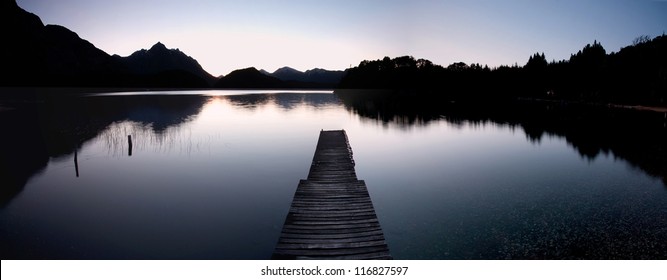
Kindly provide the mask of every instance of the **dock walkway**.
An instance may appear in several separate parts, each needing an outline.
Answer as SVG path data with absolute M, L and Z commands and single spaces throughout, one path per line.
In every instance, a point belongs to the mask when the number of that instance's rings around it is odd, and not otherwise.
M 345 130 L 321 131 L 307 180 L 301 180 L 296 191 L 279 240 L 272 257 L 274 259 L 392 259 L 364 181 L 357 179 L 352 153 Z

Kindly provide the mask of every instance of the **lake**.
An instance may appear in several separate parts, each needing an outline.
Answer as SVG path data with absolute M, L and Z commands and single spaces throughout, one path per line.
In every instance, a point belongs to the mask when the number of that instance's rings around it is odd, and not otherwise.
M 299 180 L 306 178 L 321 129 L 345 129 L 353 150 L 358 178 L 366 183 L 393 257 L 399 259 L 661 259 L 667 257 L 667 193 L 664 116 L 660 113 L 574 108 L 558 103 L 531 105 L 501 112 L 484 108 L 471 108 L 449 105 L 450 110 L 425 114 L 388 109 L 382 103 L 345 101 L 328 91 L 214 91 L 190 91 L 114 93 L 41 103 L 0 112 L 1 149 L 0 250 L 3 259 L 270 259 Z

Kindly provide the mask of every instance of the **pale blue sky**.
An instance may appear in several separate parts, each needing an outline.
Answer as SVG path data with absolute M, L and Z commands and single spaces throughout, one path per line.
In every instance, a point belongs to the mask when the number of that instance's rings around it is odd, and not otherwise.
M 178 48 L 198 60 L 207 71 L 214 75 L 228 74 L 231 70 L 253 66 L 271 71 L 283 66 L 290 66 L 303 71 L 312 68 L 342 69 L 357 65 L 361 60 L 410 55 L 446 66 L 454 62 L 479 63 L 493 66 L 525 63 L 530 55 L 536 52 L 544 52 L 548 60 L 568 59 L 570 55 L 594 40 L 600 41 L 608 52 L 617 51 L 640 35 L 658 36 L 667 31 L 667 2 L 647 0 L 600 1 L 596 0 L 539 0 L 397 1 L 393 0 L 317 1 L 237 1 L 203 0 L 181 1 L 129 0 L 104 1 L 90 0 L 17 0 L 20 7 L 39 16 L 45 24 L 63 25 L 108 53 L 126 56 L 139 49 L 145 49 L 160 41 L 170 48 Z

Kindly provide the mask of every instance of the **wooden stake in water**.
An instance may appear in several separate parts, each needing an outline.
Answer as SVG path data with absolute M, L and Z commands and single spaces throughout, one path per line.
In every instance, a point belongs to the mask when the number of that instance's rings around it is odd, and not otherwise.
M 74 161 L 75 167 L 76 177 L 79 177 L 78 160 L 77 154 L 77 150 L 75 150 L 74 157 Z
M 131 135 L 128 135 L 128 144 L 129 142 L 128 156 L 132 156 L 132 139 Z

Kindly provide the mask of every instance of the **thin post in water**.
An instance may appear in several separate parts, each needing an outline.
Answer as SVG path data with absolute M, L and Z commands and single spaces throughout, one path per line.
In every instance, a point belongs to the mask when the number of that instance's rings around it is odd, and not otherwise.
M 74 161 L 75 167 L 76 177 L 79 177 L 79 173 L 78 162 L 77 150 L 75 150 L 74 157 Z
M 128 152 L 128 156 L 132 156 L 132 139 L 131 135 L 128 135 L 128 141 L 129 147 Z

